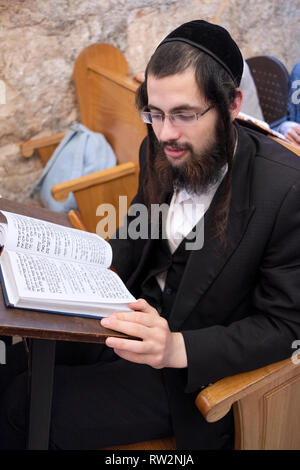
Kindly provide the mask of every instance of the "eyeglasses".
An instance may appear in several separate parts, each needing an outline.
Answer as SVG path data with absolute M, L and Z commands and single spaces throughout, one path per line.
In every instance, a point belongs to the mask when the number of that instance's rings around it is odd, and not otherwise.
M 199 118 L 206 114 L 208 111 L 214 107 L 214 105 L 210 105 L 207 109 L 200 113 L 194 112 L 185 112 L 165 114 L 164 113 L 152 112 L 143 111 L 140 113 L 143 120 L 146 124 L 150 124 L 155 127 L 160 126 L 164 123 L 166 117 L 168 117 L 173 126 L 179 127 L 188 126 L 195 124 Z

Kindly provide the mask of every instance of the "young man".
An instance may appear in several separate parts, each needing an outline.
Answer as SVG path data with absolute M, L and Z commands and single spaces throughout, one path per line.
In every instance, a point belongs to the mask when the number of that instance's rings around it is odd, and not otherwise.
M 90 449 L 175 435 L 179 449 L 212 449 L 231 448 L 233 444 L 233 425 L 231 412 L 217 423 L 206 423 L 194 404 L 197 393 L 208 384 L 226 376 L 257 368 L 290 356 L 292 342 L 300 336 L 300 204 L 300 159 L 288 150 L 255 132 L 242 128 L 235 121 L 242 103 L 242 94 L 239 88 L 243 65 L 241 53 L 227 31 L 220 27 L 203 21 L 194 21 L 178 27 L 158 46 L 147 67 L 145 81 L 138 91 L 137 102 L 143 118 L 148 125 L 148 136 L 142 144 L 140 154 L 140 185 L 125 224 L 111 242 L 114 253 L 114 267 L 138 300 L 131 305 L 133 312 L 115 314 L 101 322 L 105 326 L 138 337 L 143 340 L 107 338 L 107 347 L 95 346 L 84 357 L 66 359 L 66 345 L 59 344 L 55 376 L 50 447 L 62 449 Z M 24 394 L 26 382 L 23 374 L 8 380 L 0 399 L 0 436 L 3 448 L 23 448 L 25 441 Z M 130 237 L 132 226 L 138 226 L 137 207 L 147 207 L 150 215 L 141 229 L 148 237 Z M 152 215 L 152 208 L 168 206 L 167 215 L 157 222 Z

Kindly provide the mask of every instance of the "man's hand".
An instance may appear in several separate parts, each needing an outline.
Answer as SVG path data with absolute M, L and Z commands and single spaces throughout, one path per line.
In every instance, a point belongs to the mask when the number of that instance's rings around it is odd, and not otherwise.
M 285 121 L 280 127 L 280 133 L 281 133 L 285 136 L 287 140 L 291 142 L 293 145 L 300 146 L 300 124 L 297 123 L 292 121 Z
M 157 369 L 165 367 L 183 368 L 187 366 L 187 359 L 184 341 L 182 334 L 170 331 L 167 321 L 158 314 L 157 310 L 152 307 L 143 299 L 140 299 L 128 306 L 135 311 L 129 312 L 123 312 L 115 313 L 101 320 L 102 326 L 142 339 L 142 341 L 112 337 L 106 338 L 106 345 L 114 349 L 115 353 L 121 357 L 129 361 L 149 365 Z

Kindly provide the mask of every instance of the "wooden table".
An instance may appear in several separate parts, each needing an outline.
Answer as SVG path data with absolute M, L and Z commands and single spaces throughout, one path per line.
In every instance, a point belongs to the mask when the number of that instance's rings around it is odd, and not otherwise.
M 27 449 L 48 449 L 51 412 L 56 340 L 104 343 L 106 336 L 126 336 L 102 327 L 99 319 L 94 319 L 44 313 L 19 309 L 6 308 L 1 290 L 0 295 L 0 335 L 9 336 L 18 336 L 30 338 L 30 364 L 29 368 L 30 392 L 28 423 L 29 423 Z M 66 214 L 54 212 L 35 206 L 29 206 L 5 199 L 0 197 L 0 210 L 17 213 L 67 226 L 71 226 Z

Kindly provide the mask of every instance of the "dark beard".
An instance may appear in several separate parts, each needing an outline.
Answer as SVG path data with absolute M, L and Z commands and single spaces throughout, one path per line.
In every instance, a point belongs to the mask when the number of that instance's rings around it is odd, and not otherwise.
M 171 192 L 175 188 L 180 189 L 184 189 L 192 193 L 199 194 L 207 192 L 210 186 L 216 184 L 220 179 L 222 175 L 222 170 L 227 161 L 224 131 L 219 121 L 216 126 L 215 138 L 212 144 L 200 154 L 195 153 L 192 147 L 188 144 L 177 144 L 176 141 L 160 142 L 156 142 L 156 156 L 154 164 L 154 170 L 159 180 L 161 188 L 165 188 L 165 192 Z M 173 166 L 168 160 L 164 152 L 165 145 L 178 149 L 186 149 L 190 151 L 190 155 L 186 162 L 179 166 Z

